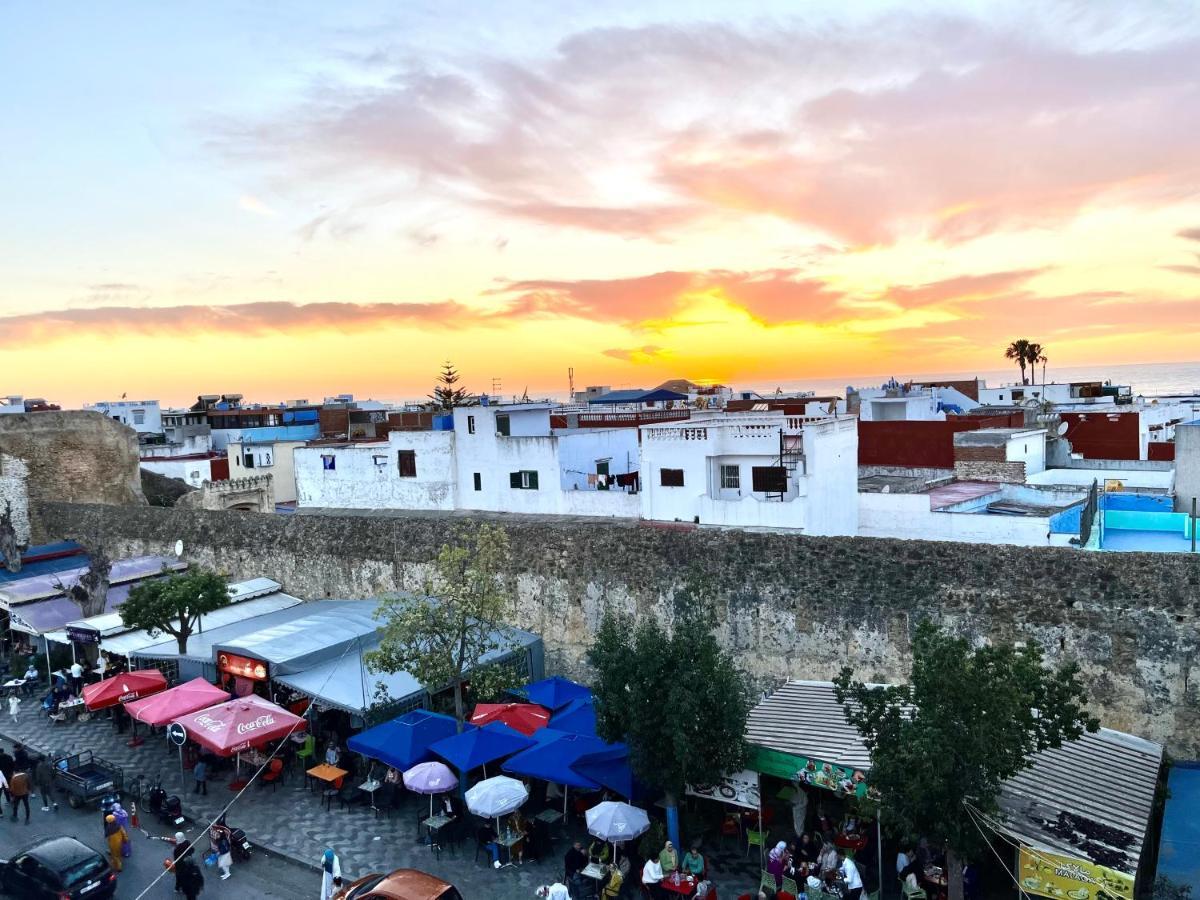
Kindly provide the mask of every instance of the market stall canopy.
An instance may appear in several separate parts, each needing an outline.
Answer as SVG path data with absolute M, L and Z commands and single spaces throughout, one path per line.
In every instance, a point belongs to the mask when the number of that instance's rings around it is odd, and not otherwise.
M 19 577 L 0 585 L 0 606 L 7 608 L 16 605 L 63 596 L 63 588 L 74 587 L 88 570 L 86 559 L 83 564 L 64 570 Z M 110 586 L 114 587 L 157 576 L 166 572 L 181 571 L 187 569 L 187 563 L 173 556 L 138 556 L 112 562 L 109 578 Z M 72 618 L 78 618 L 78 606 L 76 612 Z
M 382 623 L 373 616 L 379 604 L 376 600 L 356 601 L 324 601 L 299 607 L 302 612 L 300 616 L 235 637 L 214 646 L 216 653 L 226 652 L 268 663 L 272 677 L 302 672 L 319 664 L 334 660 L 343 655 L 349 645 L 360 644 L 365 638 L 373 643 Z
M 530 684 L 516 692 L 532 703 L 537 704 L 553 711 L 561 709 L 573 701 L 591 697 L 591 690 L 585 686 L 558 676 L 553 676 Z
M 534 746 L 515 755 L 502 765 L 502 770 L 510 774 L 522 775 L 572 787 L 594 789 L 600 786 L 597 782 L 581 774 L 571 767 L 583 755 L 605 749 L 607 745 L 598 738 L 546 729 L 539 734 L 538 742 Z
M 220 756 L 227 757 L 306 728 L 305 720 L 270 702 L 252 694 L 177 718 L 173 720 L 183 726 L 190 739 Z
M 49 598 L 12 606 L 9 611 L 10 621 L 13 629 L 36 635 L 48 635 L 65 629 L 67 623 L 79 618 L 81 608 L 64 594 Z M 138 581 L 110 587 L 107 593 L 105 603 L 106 614 L 120 616 L 114 611 L 128 599 L 129 594 Z
M 423 710 L 414 710 L 402 716 L 362 732 L 348 739 L 347 745 L 350 750 L 403 771 L 430 757 L 430 744 L 457 733 L 457 721 L 452 717 Z
M 623 743 L 609 745 L 604 749 L 580 755 L 571 766 L 576 772 L 590 779 L 630 800 L 645 793 L 644 785 L 635 777 L 630 764 L 628 747 Z
M 48 575 L 77 569 L 87 558 L 83 547 L 73 540 L 40 545 L 31 545 L 20 552 L 20 567 L 18 571 L 13 571 L 8 568 L 5 560 L 0 557 L 0 587 L 9 582 L 20 581 L 38 575 Z
M 325 600 L 312 602 L 299 602 L 283 608 L 247 619 L 233 621 L 228 624 L 195 633 L 189 639 L 186 652 L 181 658 L 175 639 L 160 639 L 158 643 L 138 650 L 132 654 L 138 658 L 153 659 L 183 659 L 211 664 L 215 658 L 215 648 L 221 645 L 229 644 L 245 636 L 289 626 L 316 613 L 330 612 L 335 616 L 338 609 L 346 608 L 351 612 L 374 609 L 373 601 L 346 601 Z M 335 656 L 340 654 L 342 647 L 330 655 Z
M 533 746 L 536 741 L 498 723 L 493 723 L 473 729 L 436 741 L 428 749 L 464 773 Z
M 281 592 L 280 584 L 264 577 L 229 584 L 231 599 L 230 605 L 201 616 L 197 624 L 197 636 L 224 626 L 301 604 L 300 599 Z M 97 616 L 66 622 L 65 629 L 46 633 L 46 639 L 65 644 L 91 633 L 92 637 L 86 642 L 99 643 L 105 652 L 128 657 L 140 651 L 163 643 L 165 635 L 160 631 L 130 630 L 124 624 L 118 611 Z
M 229 699 L 229 694 L 214 686 L 202 678 L 196 678 L 146 698 L 126 703 L 126 710 L 136 720 L 154 726 L 162 726 L 181 716 L 214 706 Z
M 596 719 L 593 699 L 590 697 L 572 700 L 568 705 L 552 715 L 549 724 L 551 729 L 592 736 L 596 736 Z
M 1193 897 L 1200 896 L 1200 817 L 1195 814 L 1200 807 L 1200 762 L 1173 762 L 1168 780 L 1168 795 L 1163 818 L 1157 876 L 1168 878 L 1174 885 L 1191 887 Z
M 161 671 L 154 669 L 137 670 L 111 677 L 84 687 L 82 695 L 88 710 L 99 710 L 162 691 L 166 688 L 166 679 Z
M 483 725 L 493 722 L 500 722 L 525 735 L 531 735 L 548 725 L 550 716 L 549 711 L 542 707 L 532 704 L 508 703 L 506 704 L 477 704 L 470 718 L 472 724 Z

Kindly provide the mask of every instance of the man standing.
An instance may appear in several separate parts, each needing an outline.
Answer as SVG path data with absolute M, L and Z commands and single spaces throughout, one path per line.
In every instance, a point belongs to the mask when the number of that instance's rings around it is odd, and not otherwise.
M 54 771 L 48 756 L 42 755 L 34 766 L 34 781 L 36 789 L 42 800 L 42 811 L 50 811 L 53 806 L 56 810 L 58 805 L 53 796 L 54 786 Z
M 839 849 L 838 854 L 840 864 L 839 869 L 846 886 L 845 900 L 859 900 L 862 894 L 863 886 L 860 874 L 853 860 L 848 857 L 844 849 Z
M 78 661 L 74 661 L 70 668 L 70 673 L 75 695 L 82 696 L 83 680 L 83 667 Z
M 5 798 L 10 798 L 9 788 L 8 787 L 15 773 L 15 759 L 5 750 L 0 747 L 0 775 L 2 775 L 4 780 L 4 794 Z
M 207 771 L 208 767 L 203 755 L 197 759 L 193 769 L 193 774 L 195 782 L 195 786 L 194 793 L 207 796 Z
M 583 851 L 581 842 L 577 840 L 567 852 L 565 858 L 565 878 L 568 883 L 572 882 L 576 876 L 588 863 L 587 854 Z

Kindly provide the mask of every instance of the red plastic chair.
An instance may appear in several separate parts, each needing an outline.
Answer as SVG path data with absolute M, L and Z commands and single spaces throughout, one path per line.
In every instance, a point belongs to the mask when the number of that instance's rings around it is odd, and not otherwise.
M 283 762 L 279 758 L 271 759 L 268 769 L 262 776 L 260 785 L 271 784 L 273 792 L 282 776 Z

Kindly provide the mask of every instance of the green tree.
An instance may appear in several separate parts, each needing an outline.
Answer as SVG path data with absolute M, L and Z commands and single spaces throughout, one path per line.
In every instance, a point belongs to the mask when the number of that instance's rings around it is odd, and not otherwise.
M 997 797 L 1002 783 L 1028 766 L 1030 755 L 1097 729 L 1098 721 L 1085 713 L 1086 694 L 1075 663 L 1052 669 L 1045 666 L 1041 647 L 1032 641 L 1019 648 L 1009 645 L 973 647 L 966 639 L 945 634 L 929 623 L 921 623 L 914 636 L 912 674 L 908 685 L 879 688 L 855 681 L 851 668 L 844 668 L 833 683 L 848 720 L 858 728 L 872 757 L 871 782 L 881 793 L 883 823 L 901 837 L 923 836 L 946 845 L 950 900 L 962 897 L 961 858 L 985 852 L 970 806 L 988 816 L 997 814 Z
M 606 612 L 594 642 L 588 652 L 588 660 L 596 673 L 593 689 L 597 704 L 597 730 L 602 739 L 628 742 L 632 769 L 643 782 L 661 789 L 666 797 L 668 830 L 675 845 L 680 846 L 677 801 L 687 784 L 710 784 L 744 767 L 746 759 L 745 731 L 750 702 L 746 680 L 729 655 L 721 649 L 701 615 L 682 615 L 669 635 L 651 618 L 635 623 L 630 616 Z
M 483 655 L 506 651 L 511 644 L 504 636 L 503 620 L 509 595 L 503 579 L 511 554 L 507 532 L 501 527 L 484 524 L 462 545 L 442 545 L 425 588 L 425 597 L 392 597 L 384 601 L 376 615 L 384 621 L 379 649 L 368 655 L 368 665 L 376 672 L 409 672 L 431 692 L 449 686 L 453 691 L 455 715 L 461 729 L 465 716 L 466 674 L 470 671 L 470 691 L 473 697 L 491 697 L 516 684 L 518 678 L 512 666 L 494 665 L 469 671 Z
M 200 616 L 228 606 L 231 601 L 230 591 L 223 577 L 213 572 L 197 569 L 154 580 L 145 581 L 135 586 L 119 609 L 122 621 L 127 628 L 162 632 L 175 637 L 180 655 L 186 654 L 188 640 L 195 630 Z
M 1005 350 L 1005 358 L 1016 362 L 1020 368 L 1022 385 L 1027 384 L 1026 373 L 1026 369 L 1029 362 L 1029 350 L 1031 345 L 1029 341 L 1025 339 L 1019 339 L 1012 342 Z
M 429 395 L 429 399 L 433 402 L 434 408 L 440 410 L 449 410 L 467 404 L 468 396 L 467 391 L 458 385 L 460 377 L 452 363 L 447 360 L 439 374 L 433 393 Z
M 1043 385 L 1044 383 L 1044 367 L 1048 360 L 1043 347 L 1040 343 L 1030 342 L 1027 347 L 1026 361 L 1030 368 L 1031 381 L 1036 384 L 1037 376 L 1037 365 L 1043 365 Z

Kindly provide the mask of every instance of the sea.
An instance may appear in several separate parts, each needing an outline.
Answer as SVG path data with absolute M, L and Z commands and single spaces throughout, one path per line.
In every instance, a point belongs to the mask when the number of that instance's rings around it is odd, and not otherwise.
M 1200 362 L 1183 362 L 1061 367 L 1047 366 L 1044 381 L 1059 383 L 1096 380 L 1131 386 L 1133 396 L 1155 397 L 1176 395 L 1200 396 Z M 810 390 L 818 394 L 843 394 L 848 386 L 859 388 L 880 386 L 894 376 L 900 382 L 983 378 L 990 387 L 1018 383 L 1020 378 L 1019 368 L 965 372 L 896 372 L 885 375 L 855 376 L 838 378 L 808 379 L 748 385 L 738 384 L 737 389 L 751 389 L 765 395 L 779 388 L 786 392 Z M 1036 382 L 1043 382 L 1041 367 L 1036 372 Z

